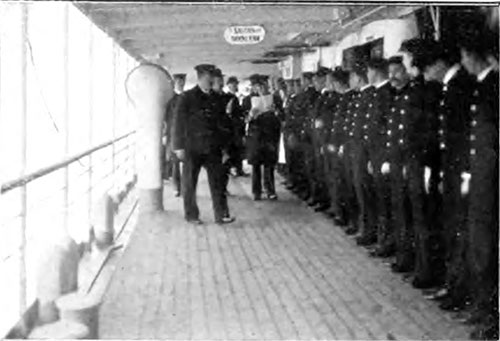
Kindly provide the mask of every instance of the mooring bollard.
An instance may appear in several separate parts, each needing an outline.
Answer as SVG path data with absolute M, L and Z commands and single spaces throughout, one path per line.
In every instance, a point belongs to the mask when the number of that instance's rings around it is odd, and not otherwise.
M 137 138 L 137 167 L 139 195 L 139 212 L 144 213 L 158 212 L 163 210 L 163 183 L 161 175 L 161 139 L 162 125 L 167 102 L 173 95 L 173 84 L 172 79 L 168 72 L 159 65 L 151 64 L 141 64 L 130 72 L 126 84 L 126 89 L 137 116 L 138 125 L 136 130 Z
M 64 235 L 58 242 L 54 242 L 46 248 L 45 252 L 41 257 L 41 261 L 39 265 L 37 277 L 37 298 L 39 302 L 38 317 L 37 321 L 39 325 L 53 322 L 57 320 L 59 315 L 55 302 L 59 297 L 66 294 L 77 290 L 78 280 L 78 267 L 80 259 L 80 254 L 78 245 L 68 235 Z
M 29 334 L 28 339 L 86 339 L 90 338 L 89 333 L 88 327 L 81 323 L 75 322 L 73 321 L 61 320 L 54 323 L 47 324 L 33 329 L 33 331 Z
M 86 295 L 80 292 L 76 292 L 63 296 L 56 301 L 57 307 L 59 308 L 61 320 L 76 322 L 85 325 L 88 329 L 88 335 L 90 339 L 98 339 L 98 318 L 100 303 L 100 299 L 92 295 Z
M 94 209 L 93 224 L 92 222 L 93 228 L 96 245 L 100 250 L 111 245 L 114 239 L 114 203 L 111 197 L 106 193 L 98 202 Z

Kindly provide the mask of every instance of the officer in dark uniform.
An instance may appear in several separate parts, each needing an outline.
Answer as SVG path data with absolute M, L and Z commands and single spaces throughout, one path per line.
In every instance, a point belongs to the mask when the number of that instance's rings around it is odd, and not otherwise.
M 467 196 L 462 196 L 460 191 L 461 181 L 461 174 L 469 171 L 469 155 L 470 109 L 474 79 L 463 69 L 459 63 L 458 53 L 453 54 L 444 50 L 440 44 L 434 43 L 427 47 L 427 55 L 424 61 L 424 73 L 426 80 L 438 81 L 442 86 L 442 97 L 440 102 L 439 117 L 438 140 L 441 157 L 440 167 L 443 205 L 442 216 L 446 266 L 445 289 L 433 297 L 442 300 L 440 307 L 447 310 L 464 308 L 469 291 L 467 278 L 468 272 L 466 253 L 467 237 L 467 228 L 466 223 L 468 207 L 467 202 Z
M 298 193 L 303 186 L 304 181 L 301 170 L 303 170 L 303 156 L 300 141 L 302 127 L 301 119 L 299 116 L 298 104 L 300 97 L 300 91 L 297 93 L 296 80 L 291 80 L 292 91 L 287 98 L 285 108 L 285 122 L 284 126 L 285 142 L 287 150 L 288 175 L 289 185 L 286 187 L 294 192 Z
M 255 96 L 258 96 L 257 90 L 257 86 L 260 78 L 260 75 L 256 74 L 252 74 L 249 78 L 251 87 L 250 92 L 248 95 L 243 98 L 241 106 L 244 114 L 245 119 L 247 120 L 251 107 L 251 98 Z
M 355 119 L 354 115 L 355 111 L 355 101 L 358 95 L 359 90 L 355 88 L 351 87 L 351 77 L 349 72 L 348 82 L 350 86 L 349 90 L 344 94 L 347 104 L 345 108 L 345 112 L 342 114 L 343 120 L 342 124 L 343 134 L 343 139 L 342 143 L 338 149 L 338 154 L 341 160 L 343 167 L 343 171 L 345 183 L 345 197 L 348 220 L 349 224 L 345 226 L 345 232 L 349 235 L 356 234 L 359 230 L 358 225 L 359 221 L 359 209 L 354 182 L 354 172 L 351 155 L 355 149 L 353 137 L 354 135 Z
M 199 174 L 201 167 L 206 167 L 216 223 L 221 224 L 234 222 L 235 218 L 229 215 L 227 200 L 224 190 L 224 167 L 222 163 L 222 150 L 226 141 L 221 140 L 224 136 L 225 117 L 218 112 L 217 102 L 212 90 L 213 77 L 216 67 L 208 64 L 203 64 L 196 67 L 198 82 L 197 86 L 183 93 L 180 98 L 174 114 L 173 135 L 173 147 L 176 154 L 184 163 L 182 178 L 183 184 L 184 212 L 186 220 L 198 224 L 202 223 L 199 217 L 199 211 L 196 201 L 196 188 Z
M 281 124 L 274 102 L 272 107 L 256 108 L 255 107 L 250 110 L 250 118 L 248 130 L 247 144 L 248 150 L 248 161 L 252 166 L 252 191 L 254 196 L 254 200 L 261 200 L 262 190 L 262 167 L 264 170 L 264 186 L 267 193 L 267 198 L 271 200 L 276 200 L 277 198 L 275 187 L 274 173 L 278 158 L 278 152 Z M 261 75 L 259 81 L 257 89 L 260 98 L 265 96 L 273 98 L 269 91 L 268 84 L 268 76 Z
M 409 206 L 414 244 L 413 251 L 414 257 L 414 276 L 412 285 L 418 288 L 428 288 L 437 285 L 441 279 L 438 275 L 443 271 L 434 271 L 432 245 L 433 236 L 439 228 L 438 222 L 428 220 L 429 216 L 426 204 L 433 198 L 431 188 L 431 174 L 438 174 L 436 166 L 436 157 L 438 149 L 437 142 L 437 116 L 439 98 L 441 90 L 434 81 L 425 83 L 422 73 L 422 65 L 426 58 L 425 54 L 430 42 L 416 38 L 403 42 L 401 50 L 405 59 L 410 61 L 412 68 L 412 79 L 404 94 L 395 96 L 395 102 L 401 106 L 407 113 L 402 116 L 402 122 L 401 138 L 403 142 L 403 174 L 409 200 Z M 407 253 L 408 257 L 411 253 L 408 249 Z
M 326 128 L 330 130 L 326 138 L 326 154 L 329 161 L 329 171 L 328 182 L 331 205 L 330 213 L 334 216 L 335 223 L 344 226 L 348 223 L 348 204 L 346 194 L 346 182 L 345 178 L 343 158 L 339 153 L 339 149 L 345 142 L 344 124 L 347 107 L 351 97 L 347 93 L 349 89 L 349 73 L 339 68 L 338 68 L 327 74 L 327 84 L 331 84 L 333 91 L 333 95 L 332 103 L 334 106 L 331 110 L 331 122 Z
M 184 90 L 185 80 L 186 74 L 182 74 L 178 73 L 173 75 L 174 81 L 174 94 L 167 105 L 164 123 L 164 127 L 166 138 L 165 153 L 162 154 L 166 156 L 167 163 L 166 167 L 171 169 L 171 173 L 174 189 L 174 194 L 176 197 L 180 196 L 181 190 L 181 170 L 180 161 L 173 151 L 172 143 L 173 127 L 173 120 L 175 109 L 178 103 L 180 96 Z
M 285 156 L 286 163 L 284 169 L 285 182 L 285 186 L 289 191 L 294 187 L 293 182 L 291 178 L 291 174 L 292 152 L 291 144 L 289 142 L 288 144 L 291 134 L 289 127 L 291 123 L 291 116 L 290 105 L 292 100 L 295 96 L 293 79 L 285 80 L 286 91 L 285 89 L 286 96 L 283 102 L 283 113 L 284 113 L 282 125 L 283 139 L 284 140 Z
M 313 152 L 311 181 L 312 185 L 311 190 L 313 200 L 316 204 L 315 211 L 319 212 L 327 210 L 330 206 L 330 200 L 326 184 L 325 173 L 325 166 L 323 157 L 324 153 L 325 135 L 325 124 L 329 124 L 328 120 L 330 115 L 331 104 L 329 107 L 332 98 L 326 86 L 326 76 L 329 71 L 328 68 L 320 67 L 313 77 L 313 82 L 316 90 L 320 93 L 314 103 L 314 107 L 309 112 L 311 124 L 311 136 Z
M 477 339 L 498 339 L 498 236 L 499 222 L 498 218 L 499 196 L 498 169 L 499 123 L 499 76 L 492 65 L 488 63 L 488 55 L 498 55 L 498 35 L 487 32 L 482 32 L 478 35 L 475 29 L 474 34 L 470 34 L 460 42 L 462 64 L 469 73 L 476 77 L 476 84 L 473 90 L 470 108 L 471 122 L 471 128 L 469 137 L 470 145 L 470 172 L 463 172 L 462 193 L 469 194 L 469 209 L 467 225 L 468 226 L 469 250 L 468 255 L 472 279 L 474 320 L 480 323 L 470 337 Z
M 239 100 L 237 96 L 239 82 L 236 77 L 229 77 L 226 84 L 228 88 L 229 101 L 227 110 L 232 122 L 234 130 L 234 139 L 229 152 L 230 154 L 230 163 L 236 170 L 236 176 L 249 176 L 243 170 L 244 141 L 245 129 L 245 114 L 239 103 Z
M 373 218 L 369 216 L 368 203 L 372 200 L 370 191 L 369 176 L 367 168 L 368 161 L 367 146 L 364 138 L 367 134 L 368 122 L 366 118 L 366 114 L 373 98 L 374 88 L 368 82 L 365 65 L 358 65 L 350 72 L 350 86 L 357 91 L 353 101 L 351 124 L 349 152 L 351 169 L 352 169 L 353 181 L 357 201 L 358 213 L 358 220 L 357 225 L 360 233 L 356 240 L 359 245 L 368 245 L 374 243 L 376 239 L 376 233 Z
M 300 196 L 303 200 L 308 200 L 308 205 L 313 206 L 319 203 L 314 196 L 315 193 L 311 190 L 314 188 L 314 152 L 312 132 L 313 132 L 312 112 L 314 109 L 315 103 L 320 94 L 320 92 L 314 87 L 313 78 L 314 74 L 311 72 L 304 72 L 302 75 L 302 79 L 303 91 L 298 100 L 299 121 L 302 123 L 301 138 L 301 144 L 305 160 L 305 177 L 307 182 L 306 187 L 302 192 Z
M 392 269 L 397 272 L 408 272 L 414 269 L 414 265 L 413 232 L 408 222 L 405 207 L 405 202 L 407 199 L 407 192 L 406 175 L 404 167 L 406 161 L 408 137 L 406 131 L 408 128 L 408 121 L 406 118 L 409 113 L 410 106 L 409 102 L 410 82 L 409 76 L 404 65 L 403 66 L 401 57 L 391 57 L 388 62 L 390 82 L 393 88 L 393 96 L 389 110 L 388 125 L 386 136 L 386 155 L 385 160 L 382 164 L 381 169 L 382 174 L 390 174 L 391 196 L 391 212 L 395 230 L 396 260 L 392 265 Z
M 387 128 L 390 104 L 392 99 L 392 92 L 390 83 L 387 76 L 388 61 L 384 59 L 370 59 L 367 64 L 367 75 L 369 82 L 374 88 L 372 101 L 369 102 L 365 118 L 368 126 L 367 133 L 364 138 L 367 147 L 368 157 L 367 169 L 372 178 L 373 189 L 371 189 L 372 199 L 368 204 L 368 209 L 372 211 L 371 215 L 374 219 L 374 223 L 377 227 L 377 247 L 371 252 L 371 256 L 386 257 L 391 256 L 395 249 L 390 212 L 390 190 L 389 179 L 381 173 L 381 167 L 383 162 L 386 147 L 385 142 L 385 137 L 387 133 Z

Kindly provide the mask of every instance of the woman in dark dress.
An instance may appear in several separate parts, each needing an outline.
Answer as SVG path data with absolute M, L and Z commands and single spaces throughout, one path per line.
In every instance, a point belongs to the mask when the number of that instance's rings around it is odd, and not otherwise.
M 262 196 L 262 167 L 264 170 L 264 186 L 268 199 L 273 200 L 277 199 L 275 188 L 274 172 L 278 159 L 280 132 L 280 121 L 276 113 L 276 107 L 273 101 L 273 96 L 269 90 L 267 76 L 260 76 L 257 87 L 259 96 L 252 97 L 252 109 L 250 109 L 247 142 L 248 155 L 247 156 L 248 161 L 252 166 L 252 189 L 254 200 L 260 200 Z

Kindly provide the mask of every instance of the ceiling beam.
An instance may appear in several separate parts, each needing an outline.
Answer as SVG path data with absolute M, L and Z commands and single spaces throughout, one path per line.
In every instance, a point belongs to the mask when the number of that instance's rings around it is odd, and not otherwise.
M 263 22 L 279 21 L 284 22 L 302 20 L 306 22 L 313 20 L 333 21 L 333 7 L 316 5 L 314 6 L 229 6 L 223 5 L 211 6 L 207 5 L 203 6 L 195 6 L 165 5 L 157 7 L 157 5 L 152 5 L 132 11 L 118 11 L 111 13 L 93 14 L 90 11 L 89 15 L 99 21 L 105 22 L 107 26 L 117 29 L 123 28 L 142 27 L 148 27 L 160 25 L 167 23 L 178 25 L 195 22 L 197 24 L 203 23 L 215 25 L 220 24 L 224 25 L 259 24 Z

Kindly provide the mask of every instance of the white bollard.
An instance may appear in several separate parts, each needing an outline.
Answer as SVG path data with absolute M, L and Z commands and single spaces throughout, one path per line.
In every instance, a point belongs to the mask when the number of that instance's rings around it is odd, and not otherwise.
M 88 335 L 90 339 L 98 339 L 98 324 L 99 314 L 100 300 L 91 295 L 87 295 L 77 292 L 63 296 L 56 301 L 57 307 L 59 308 L 61 320 L 76 322 L 85 325 L 88 329 L 89 333 Z
M 139 195 L 139 208 L 142 213 L 158 212 L 163 210 L 162 196 L 163 184 L 161 173 L 161 141 L 162 125 L 167 103 L 173 95 L 173 81 L 168 72 L 159 65 L 151 64 L 141 64 L 131 71 L 127 79 L 126 86 L 129 97 L 137 116 L 137 148 L 136 153 Z
M 93 221 L 93 228 L 96 245 L 100 250 L 106 247 L 111 245 L 114 239 L 114 203 L 111 197 L 106 193 L 97 203 L 96 207 L 94 208 Z
M 66 234 L 58 241 L 47 247 L 41 258 L 38 269 L 37 282 L 37 298 L 39 302 L 38 317 L 38 323 L 44 324 L 53 322 L 58 319 L 58 312 L 54 301 L 61 296 L 77 290 L 78 280 L 78 266 L 80 259 L 80 254 L 78 245 Z
M 89 339 L 89 332 L 88 328 L 83 324 L 77 322 L 69 321 L 65 321 L 61 320 L 54 323 L 47 324 L 36 328 L 29 334 L 28 339 Z

